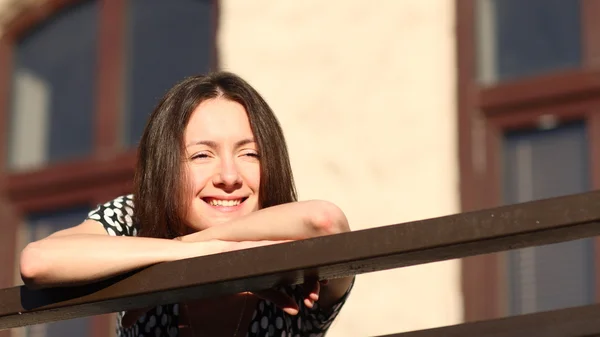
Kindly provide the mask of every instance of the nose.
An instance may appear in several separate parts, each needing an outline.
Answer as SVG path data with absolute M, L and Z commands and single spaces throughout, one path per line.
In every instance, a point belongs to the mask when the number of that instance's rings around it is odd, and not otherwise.
M 241 186 L 242 180 L 238 170 L 234 161 L 230 159 L 223 159 L 220 164 L 218 172 L 214 175 L 213 182 L 214 185 L 227 191 L 235 190 Z

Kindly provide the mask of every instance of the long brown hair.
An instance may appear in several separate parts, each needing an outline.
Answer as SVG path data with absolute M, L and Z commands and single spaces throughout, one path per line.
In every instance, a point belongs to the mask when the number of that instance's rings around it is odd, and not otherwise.
M 192 113 L 201 102 L 213 98 L 222 97 L 240 103 L 246 110 L 260 156 L 260 171 L 259 206 L 263 208 L 296 201 L 297 196 L 287 148 L 282 129 L 272 110 L 258 92 L 237 75 L 227 72 L 216 72 L 210 74 L 186 78 L 169 90 L 159 103 L 149 118 L 139 144 L 137 165 L 134 182 L 134 197 L 135 203 L 134 214 L 139 236 L 162 238 L 174 238 L 186 233 L 185 215 L 189 206 L 186 196 L 186 180 L 184 168 L 184 132 Z

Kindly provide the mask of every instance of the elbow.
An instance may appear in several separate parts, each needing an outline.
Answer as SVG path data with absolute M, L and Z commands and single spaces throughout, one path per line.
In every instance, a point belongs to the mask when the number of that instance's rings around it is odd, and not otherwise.
M 329 235 L 342 233 L 350 231 L 350 227 L 347 219 L 343 211 L 336 205 L 330 202 L 317 200 L 311 202 L 315 204 L 308 213 L 312 215 L 310 222 L 316 232 L 317 236 Z
M 21 277 L 25 285 L 31 289 L 39 289 L 43 287 L 43 280 L 47 267 L 44 261 L 42 251 L 41 251 L 39 242 L 31 242 L 22 251 L 20 259 L 20 271 Z

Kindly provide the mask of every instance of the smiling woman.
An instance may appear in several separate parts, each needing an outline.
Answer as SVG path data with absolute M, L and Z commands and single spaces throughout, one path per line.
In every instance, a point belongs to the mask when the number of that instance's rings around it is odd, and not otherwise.
M 193 112 L 185 132 L 186 153 L 187 165 L 185 166 L 188 183 L 188 196 L 192 208 L 188 214 L 189 227 L 200 231 L 246 214 L 258 210 L 260 178 L 259 154 L 257 148 L 245 109 L 241 104 L 222 98 L 215 98 L 201 103 Z
M 221 72 L 208 75 L 187 78 L 172 88 L 160 102 L 150 117 L 140 143 L 134 195 L 122 196 L 99 206 L 79 225 L 53 234 L 26 247 L 21 256 L 21 272 L 24 282 L 31 287 L 53 287 L 91 282 L 157 263 L 345 232 L 350 230 L 344 213 L 330 202 L 315 200 L 298 202 L 283 133 L 276 118 L 268 105 L 250 85 L 234 74 Z M 246 292 L 236 295 L 118 313 L 118 336 L 139 336 L 150 333 L 156 336 L 267 336 L 324 334 L 345 302 L 355 278 L 344 278 L 328 281 L 308 281 L 303 286 L 291 287 L 285 286 L 252 293 Z

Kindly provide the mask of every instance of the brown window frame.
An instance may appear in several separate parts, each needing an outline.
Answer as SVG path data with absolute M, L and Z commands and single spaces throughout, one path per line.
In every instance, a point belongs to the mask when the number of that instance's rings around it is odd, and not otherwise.
M 4 240 L 0 240 L 0 262 L 6 270 L 15 270 L 16 247 L 15 238 L 24 214 L 47 211 L 78 205 L 88 205 L 92 207 L 119 195 L 131 193 L 136 155 L 135 149 L 126 149 L 120 142 L 119 128 L 124 80 L 126 22 L 128 1 L 96 0 L 100 2 L 98 45 L 98 54 L 94 117 L 94 134 L 93 151 L 86 157 L 49 165 L 35 170 L 20 172 L 10 172 L 6 170 L 7 136 L 0 136 L 0 215 Z M 19 38 L 38 25 L 65 9 L 83 0 L 46 0 L 23 9 L 3 27 L 3 34 L 0 38 L 0 135 L 4 135 L 9 126 L 9 107 L 14 47 Z M 217 33 L 219 16 L 219 0 L 213 0 L 213 36 L 211 69 L 218 69 Z M 104 336 L 108 334 L 107 328 L 111 326 L 107 315 L 94 317 L 91 325 L 90 336 Z M 0 288 L 13 286 L 14 275 L 10 273 L 0 273 Z M 0 331 L 0 337 L 8 337 L 11 331 Z
M 35 170 L 20 172 L 6 172 L 7 137 L 0 138 L 0 163 L 2 170 L 3 191 L 12 205 L 20 213 L 49 210 L 67 206 L 77 203 L 95 203 L 98 190 L 105 191 L 111 189 L 118 193 L 126 192 L 128 188 L 124 185 L 131 179 L 135 155 L 134 150 L 120 153 L 117 134 L 122 88 L 121 78 L 123 59 L 123 33 L 125 17 L 125 1 L 114 1 L 98 0 L 103 2 L 100 8 L 98 65 L 96 89 L 96 100 L 94 113 L 94 137 L 93 150 L 89 156 L 49 165 Z M 10 112 L 8 106 L 10 98 L 10 80 L 12 72 L 12 54 L 16 41 L 30 30 L 60 11 L 81 1 L 79 0 L 50 0 L 43 3 L 40 8 L 26 9 L 5 26 L 5 33 L 1 40 L 3 55 L 0 65 L 0 74 L 4 74 L 0 80 L 4 85 L 0 87 L 0 126 L 6 131 Z
M 535 127 L 542 115 L 551 114 L 561 122 L 577 120 L 586 121 L 590 146 L 589 152 L 592 189 L 600 188 L 600 90 L 600 40 L 595 39 L 600 33 L 600 21 L 594 19 L 592 14 L 600 12 L 600 0 L 582 0 L 582 66 L 576 70 L 559 71 L 484 87 L 478 83 L 476 75 L 475 14 L 475 0 L 455 0 L 458 80 L 458 126 L 461 211 L 468 211 L 496 206 L 501 202 L 500 144 L 502 132 L 508 128 L 522 128 Z M 507 286 L 504 265 L 505 253 L 496 253 L 462 259 L 462 288 L 464 296 L 464 321 L 473 321 L 501 317 L 506 311 Z M 596 301 L 600 299 L 600 238 L 594 238 L 596 285 Z

